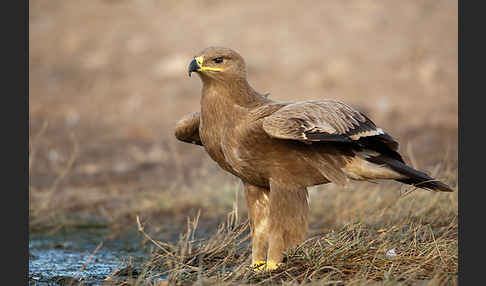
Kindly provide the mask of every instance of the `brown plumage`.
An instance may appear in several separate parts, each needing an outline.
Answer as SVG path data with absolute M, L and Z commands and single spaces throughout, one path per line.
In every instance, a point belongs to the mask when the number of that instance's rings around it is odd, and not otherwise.
M 247 83 L 245 62 L 241 56 L 230 48 L 211 47 L 204 50 L 190 62 L 189 73 L 197 72 L 202 81 L 201 111 L 187 115 L 177 123 L 175 134 L 178 139 L 203 146 L 212 159 L 224 169 L 242 180 L 248 205 L 252 242 L 252 264 L 274 270 L 282 260 L 284 251 L 302 241 L 307 231 L 308 196 L 307 187 L 332 182 L 343 186 L 349 179 L 358 180 L 391 179 L 422 188 L 437 191 L 453 191 L 450 187 L 406 165 L 398 151 L 398 143 L 362 113 L 341 102 L 333 100 L 312 100 L 297 102 L 276 102 L 257 92 Z

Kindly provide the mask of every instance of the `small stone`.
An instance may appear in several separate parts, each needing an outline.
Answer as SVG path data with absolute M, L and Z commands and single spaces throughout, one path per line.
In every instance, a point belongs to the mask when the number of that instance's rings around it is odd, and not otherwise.
M 397 252 L 396 254 L 394 247 L 393 249 L 391 249 L 387 251 L 386 252 L 386 256 L 389 258 L 395 258 L 397 256 Z

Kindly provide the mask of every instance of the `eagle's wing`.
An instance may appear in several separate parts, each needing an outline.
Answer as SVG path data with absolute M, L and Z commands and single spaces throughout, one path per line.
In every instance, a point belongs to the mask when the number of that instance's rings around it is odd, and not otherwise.
M 289 104 L 268 116 L 263 119 L 263 128 L 267 134 L 274 138 L 296 140 L 306 142 L 326 141 L 343 142 L 363 142 L 362 138 L 373 137 L 389 148 L 394 151 L 398 150 L 398 142 L 380 128 L 378 128 L 370 119 L 360 112 L 341 102 L 333 100 L 312 100 Z
M 185 142 L 203 146 L 199 135 L 200 112 L 194 112 L 186 115 L 176 123 L 175 133 L 175 137 L 180 140 Z

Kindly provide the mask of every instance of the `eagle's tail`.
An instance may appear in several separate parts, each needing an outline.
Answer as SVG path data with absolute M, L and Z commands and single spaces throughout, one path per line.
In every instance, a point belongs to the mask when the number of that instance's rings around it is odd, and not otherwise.
M 451 192 L 455 191 L 451 187 L 437 180 L 436 180 L 424 173 L 408 166 L 404 163 L 400 161 L 390 157 L 386 156 L 378 156 L 374 157 L 367 158 L 367 160 L 373 163 L 381 165 L 384 165 L 406 177 L 396 179 L 394 180 L 407 184 L 420 188 L 435 191 Z

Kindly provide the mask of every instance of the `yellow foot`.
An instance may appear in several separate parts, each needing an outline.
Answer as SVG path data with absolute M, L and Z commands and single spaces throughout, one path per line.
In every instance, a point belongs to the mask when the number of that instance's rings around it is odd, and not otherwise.
M 271 261 L 266 262 L 262 260 L 257 260 L 251 264 L 251 266 L 253 270 L 258 272 L 263 271 L 271 271 L 276 269 L 282 264 Z
M 265 269 L 265 261 L 263 260 L 256 260 L 258 261 L 254 261 L 251 265 L 251 268 L 255 271 L 261 271 Z
M 267 261 L 265 269 L 265 271 L 270 271 L 275 270 L 283 263 L 277 263 L 273 261 L 269 260 L 271 261 Z

